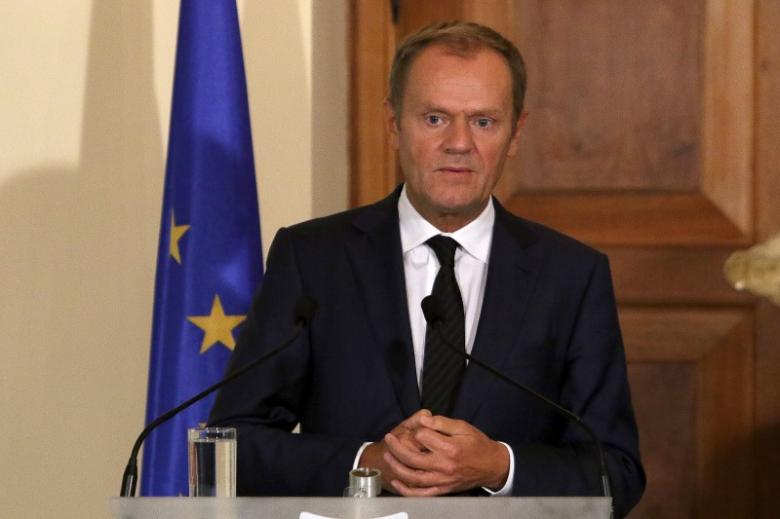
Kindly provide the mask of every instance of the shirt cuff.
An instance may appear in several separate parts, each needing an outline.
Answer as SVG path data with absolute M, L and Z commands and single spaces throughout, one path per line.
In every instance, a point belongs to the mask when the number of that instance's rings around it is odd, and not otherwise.
M 353 470 L 359 467 L 359 461 L 365 448 L 373 443 L 374 442 L 364 442 L 357 452 L 356 456 L 354 460 L 352 468 Z M 510 448 L 510 452 L 511 454 L 511 450 Z
M 513 451 L 509 445 L 503 442 L 499 442 L 507 449 L 509 456 L 509 469 L 507 479 L 503 487 L 497 491 L 493 491 L 490 489 L 482 487 L 490 496 L 499 496 L 499 497 L 511 495 L 511 492 L 513 483 L 515 466 L 515 461 Z M 362 452 L 362 448 L 359 453 Z

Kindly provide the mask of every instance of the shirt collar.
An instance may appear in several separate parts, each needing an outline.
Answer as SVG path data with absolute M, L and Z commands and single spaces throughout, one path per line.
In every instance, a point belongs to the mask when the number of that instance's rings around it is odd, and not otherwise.
M 433 236 L 441 234 L 445 236 L 449 236 L 456 240 L 464 251 L 484 263 L 488 262 L 492 237 L 492 232 L 495 219 L 495 211 L 492 198 L 478 217 L 465 226 L 451 233 L 443 233 L 422 217 L 409 201 L 405 184 L 399 197 L 398 208 L 402 250 L 404 254 L 422 245 Z

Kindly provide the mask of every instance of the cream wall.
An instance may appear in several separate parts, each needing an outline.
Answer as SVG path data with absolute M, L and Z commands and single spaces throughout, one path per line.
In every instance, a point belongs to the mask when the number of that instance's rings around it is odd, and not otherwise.
M 0 213 L 0 412 L 4 421 L 0 450 L 0 517 L 107 517 L 108 496 L 116 495 L 130 445 L 143 423 L 155 262 L 178 11 L 176 0 L 45 0 L 0 3 Z M 347 207 L 345 0 L 246 0 L 239 3 L 245 51 L 265 249 L 277 227 Z

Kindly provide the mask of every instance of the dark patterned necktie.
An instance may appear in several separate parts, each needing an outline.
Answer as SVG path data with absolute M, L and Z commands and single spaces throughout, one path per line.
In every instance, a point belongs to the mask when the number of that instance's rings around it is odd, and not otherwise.
M 449 415 L 459 385 L 465 368 L 465 360 L 444 343 L 444 339 L 458 349 L 465 352 L 465 322 L 463 302 L 454 272 L 454 254 L 459 245 L 454 239 L 438 235 L 425 242 L 433 249 L 441 265 L 434 282 L 432 294 L 440 300 L 444 311 L 444 318 L 437 334 L 429 325 L 426 331 L 426 335 L 422 381 L 422 406 L 435 414 Z

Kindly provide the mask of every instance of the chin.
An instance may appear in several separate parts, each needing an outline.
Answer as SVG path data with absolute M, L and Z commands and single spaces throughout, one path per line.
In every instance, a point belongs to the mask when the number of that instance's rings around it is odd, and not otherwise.
M 480 198 L 475 196 L 473 192 L 464 192 L 454 191 L 456 192 L 451 192 L 440 197 L 438 199 L 442 206 L 448 206 L 454 208 L 460 208 L 464 209 L 481 205 L 483 202 Z
M 449 214 L 453 215 L 460 214 L 469 214 L 476 211 L 477 207 L 481 207 L 480 203 L 473 200 L 447 200 L 440 203 L 436 203 L 435 206 L 441 214 Z

